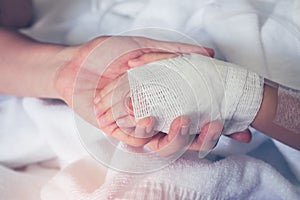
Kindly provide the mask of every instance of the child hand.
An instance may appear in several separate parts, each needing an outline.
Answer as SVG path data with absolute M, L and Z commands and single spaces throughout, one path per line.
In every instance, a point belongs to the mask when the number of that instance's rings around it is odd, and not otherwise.
M 202 129 L 201 133 L 192 139 L 181 133 L 182 131 L 181 127 L 184 126 L 186 130 L 189 125 L 189 119 L 184 116 L 179 117 L 173 120 L 169 133 L 167 134 L 161 132 L 157 133 L 154 132 L 153 128 L 155 121 L 151 117 L 143 119 L 136 123 L 135 121 L 130 98 L 129 97 L 129 85 L 126 75 L 124 75 L 109 84 L 98 93 L 95 99 L 95 107 L 100 126 L 107 134 L 111 135 L 120 140 L 124 141 L 125 143 L 139 146 L 148 143 L 148 146 L 153 150 L 157 151 L 162 155 L 169 155 L 185 147 L 189 143 L 188 149 L 193 150 L 209 151 L 215 146 L 223 128 L 223 124 L 219 122 L 212 122 L 205 125 Z M 156 60 L 168 58 L 176 56 L 176 54 L 166 53 L 148 53 L 127 62 L 130 67 L 136 67 Z M 251 135 L 249 131 L 237 133 L 228 136 L 234 139 L 245 142 L 249 142 L 251 138 Z M 136 143 L 132 144 L 134 140 Z
M 94 101 L 95 110 L 95 114 L 98 121 L 98 127 L 102 130 L 107 134 L 117 139 L 133 146 L 142 146 L 147 143 L 151 139 L 151 135 L 153 130 L 154 123 L 154 119 L 150 118 L 146 118 L 136 123 L 133 113 L 131 101 L 129 95 L 129 86 L 126 74 L 112 81 L 106 86 L 101 90 L 96 93 Z

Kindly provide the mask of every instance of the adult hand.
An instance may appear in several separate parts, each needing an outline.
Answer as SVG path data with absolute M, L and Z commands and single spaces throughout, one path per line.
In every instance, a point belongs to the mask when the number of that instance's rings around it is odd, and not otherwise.
M 169 56 L 172 53 L 189 53 L 193 52 L 211 56 L 214 54 L 212 49 L 186 44 L 160 41 L 139 37 L 117 36 L 115 37 L 99 37 L 85 44 L 75 47 L 67 47 L 66 51 L 71 52 L 66 55 L 71 55 L 68 61 L 57 70 L 54 80 L 54 84 L 57 91 L 61 98 L 83 118 L 90 123 L 96 126 L 103 128 L 105 132 L 126 143 L 136 146 L 141 146 L 148 142 L 149 138 L 135 138 L 119 129 L 114 122 L 110 125 L 106 130 L 96 117 L 94 108 L 95 94 L 100 94 L 100 99 L 103 99 L 108 90 L 105 86 L 109 83 L 118 78 L 130 68 L 129 61 L 137 61 L 142 56 L 151 53 L 159 52 Z M 139 127 L 144 130 L 155 121 L 151 119 L 145 119 L 138 123 Z M 98 117 L 100 112 L 108 111 L 103 106 L 97 110 Z

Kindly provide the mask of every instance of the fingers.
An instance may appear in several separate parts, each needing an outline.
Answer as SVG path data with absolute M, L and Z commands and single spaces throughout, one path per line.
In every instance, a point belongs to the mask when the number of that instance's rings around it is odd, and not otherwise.
M 249 129 L 244 130 L 246 131 L 237 132 L 227 136 L 233 139 L 237 140 L 241 142 L 248 143 L 251 141 L 252 137 L 252 135 Z
M 95 104 L 95 111 L 96 117 L 100 117 L 102 115 L 106 112 L 108 112 L 108 109 L 115 104 L 119 102 L 117 102 L 113 103 L 111 99 L 114 94 L 113 93 L 112 91 L 111 93 L 110 93 L 102 98 L 99 98 L 99 102 Z M 96 100 L 98 100 L 97 98 Z
M 153 137 L 151 141 L 146 145 L 153 150 L 158 152 L 162 156 L 168 156 L 178 151 L 183 150 L 189 145 L 188 149 L 192 150 L 199 151 L 199 156 L 202 158 L 206 156 L 215 146 L 217 143 L 223 129 L 223 124 L 217 121 L 208 123 L 203 127 L 199 136 L 191 135 L 189 134 L 190 122 L 189 117 L 182 116 L 175 119 L 172 123 L 168 134 L 159 133 Z
M 127 96 L 129 92 L 129 88 L 127 80 L 123 81 L 122 79 L 116 80 L 111 83 L 101 91 L 100 90 L 94 100 L 95 105 L 95 114 L 98 120 L 99 126 L 102 129 L 116 122 L 119 127 L 129 128 L 135 126 L 135 121 L 133 115 L 132 106 L 130 102 L 131 100 Z
M 155 122 L 154 118 L 148 117 L 137 122 L 136 127 L 131 127 L 133 128 L 127 127 L 120 127 L 114 122 L 109 125 L 101 129 L 107 134 L 123 142 L 132 146 L 139 147 L 143 146 L 149 142 L 151 140 L 154 133 L 154 130 L 153 130 Z
M 100 107 L 97 108 L 98 126 L 107 134 L 127 144 L 138 147 L 143 146 L 149 142 L 154 133 L 153 131 L 154 123 L 154 119 L 149 117 L 141 120 L 136 123 L 133 114 L 131 100 L 127 98 L 127 104 L 122 97 L 122 94 L 118 102 L 111 101 L 112 97 L 112 93 L 114 93 L 116 89 L 114 91 L 110 92 L 104 96 L 96 106 Z M 114 102 L 114 105 L 111 105 L 111 102 Z
M 140 124 L 133 127 L 121 127 L 116 123 L 121 123 L 117 120 L 107 125 L 98 125 L 102 127 L 101 128 L 106 134 L 111 136 L 118 140 L 119 140 L 125 143 L 136 147 L 140 147 L 145 145 L 146 144 L 151 140 L 153 133 L 152 134 L 153 128 L 152 122 L 150 119 L 150 122 L 146 120 L 145 121 L 147 122 L 140 123 Z M 100 121 L 99 124 L 101 123 Z
M 124 75 L 117 78 L 113 80 L 109 80 L 111 81 L 105 85 L 105 86 L 101 88 L 97 88 L 98 90 L 96 91 L 94 103 L 98 103 L 101 99 L 102 98 L 114 90 L 119 87 L 128 87 L 128 81 L 127 74 L 124 74 Z M 100 82 L 102 79 L 106 79 L 105 77 L 103 78 L 101 76 Z
M 119 117 L 119 118 L 115 120 L 117 125 L 119 126 L 117 127 L 124 128 L 133 128 L 137 125 L 136 124 L 134 117 L 131 116 L 126 113 L 125 116 L 121 117 Z
M 168 134 L 161 133 L 161 132 L 155 135 L 147 145 L 149 147 L 160 155 L 163 156 L 168 156 L 180 150 L 186 149 L 184 148 L 186 147 L 190 140 L 189 134 L 190 122 L 189 118 L 185 116 L 180 116 L 182 117 L 177 117 L 172 123 Z
M 214 50 L 210 48 L 204 47 L 194 45 L 179 43 L 177 43 L 173 45 L 178 45 L 175 48 L 177 53 L 197 53 L 208 56 L 213 57 L 214 57 Z
M 114 90 L 117 86 L 119 81 L 120 81 L 120 78 L 116 78 L 118 79 L 112 80 L 104 86 L 103 87 L 103 84 L 101 88 L 97 88 L 96 92 L 95 93 L 94 104 L 98 104 L 102 98 L 103 98 L 108 94 Z M 102 80 L 102 76 L 101 78 L 100 82 Z
M 214 56 L 214 52 L 213 49 L 196 45 L 187 44 L 183 43 L 174 42 L 158 41 L 159 40 L 146 39 L 149 41 L 144 41 L 143 38 L 137 38 L 137 40 L 140 44 L 141 46 L 141 42 L 145 44 L 145 43 L 149 45 L 146 46 L 153 46 L 153 49 L 150 50 L 155 51 L 157 52 L 159 48 L 162 51 L 178 53 L 197 53 L 208 56 L 212 57 Z
M 155 119 L 152 117 L 146 117 L 146 118 L 139 120 L 136 125 L 135 131 L 133 137 L 142 138 L 150 138 L 155 134 L 154 127 L 155 123 Z
M 126 75 L 125 75 L 120 78 L 111 82 L 107 86 L 102 89 L 97 91 L 94 100 L 95 109 L 96 117 L 98 117 L 102 115 L 109 110 L 109 109 L 117 104 L 120 104 L 113 110 L 117 111 L 119 110 L 121 111 L 126 109 L 130 112 L 129 107 L 126 107 L 127 103 L 128 105 L 129 86 L 128 80 Z
M 128 81 L 126 76 L 123 76 L 117 80 L 113 81 L 103 88 L 97 92 L 96 96 L 94 100 L 95 106 L 95 110 L 98 121 L 98 126 L 107 134 L 127 144 L 134 146 L 144 146 L 151 138 L 153 134 L 154 120 L 150 118 L 143 119 L 136 123 L 133 114 L 131 100 L 127 96 L 129 92 L 129 88 Z
M 132 68 L 139 66 L 144 65 L 148 63 L 163 59 L 165 59 L 178 56 L 177 54 L 171 53 L 160 53 L 154 52 L 156 53 L 150 53 L 144 54 L 139 57 L 128 61 L 128 66 Z
M 213 121 L 215 122 L 206 123 L 208 124 L 204 125 L 201 131 L 201 132 L 197 138 L 195 138 L 191 145 L 189 147 L 190 150 L 194 150 L 199 151 L 199 157 L 203 158 L 204 157 L 214 148 L 218 141 L 223 129 L 223 125 L 221 122 Z
M 141 138 L 133 137 L 135 131 L 134 127 L 133 129 L 124 129 L 119 128 L 116 124 L 113 124 L 103 129 L 104 132 L 109 135 L 115 138 L 116 139 L 121 141 L 127 144 L 135 147 L 139 147 L 143 146 L 148 143 L 151 139 L 151 137 L 147 138 Z
M 103 129 L 104 128 L 114 123 L 115 123 L 121 128 L 128 128 L 137 126 L 135 121 L 134 116 L 130 115 L 130 114 L 127 110 L 122 102 L 119 102 L 111 107 L 105 112 L 100 115 L 97 115 L 98 123 L 99 123 L 99 127 Z

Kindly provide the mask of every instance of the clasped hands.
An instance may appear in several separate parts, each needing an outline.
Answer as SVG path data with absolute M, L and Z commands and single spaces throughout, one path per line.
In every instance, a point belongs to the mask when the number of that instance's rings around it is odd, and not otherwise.
M 187 134 L 190 126 L 190 119 L 186 116 L 180 116 L 173 120 L 168 133 L 158 132 L 153 129 L 155 122 L 154 117 L 148 117 L 135 122 L 130 99 L 128 96 L 129 86 L 126 78 L 124 75 L 128 69 L 140 66 L 147 63 L 162 59 L 173 57 L 183 53 L 198 53 L 212 57 L 214 53 L 212 49 L 198 46 L 180 43 L 159 41 L 141 37 L 118 36 L 114 37 L 99 37 L 85 44 L 75 47 L 69 47 L 69 50 L 73 55 L 65 65 L 61 66 L 58 70 L 54 81 L 55 87 L 62 98 L 71 107 L 82 117 L 91 124 L 98 127 L 107 134 L 123 142 L 133 146 L 142 146 L 146 145 L 154 151 L 159 151 L 162 156 L 167 156 L 183 148 L 200 151 L 210 151 L 216 144 L 222 132 L 223 126 L 221 122 L 215 121 L 208 123 L 201 128 L 201 133 L 191 137 Z M 242 132 L 231 134 L 230 137 L 243 142 L 249 142 L 252 138 L 248 129 Z

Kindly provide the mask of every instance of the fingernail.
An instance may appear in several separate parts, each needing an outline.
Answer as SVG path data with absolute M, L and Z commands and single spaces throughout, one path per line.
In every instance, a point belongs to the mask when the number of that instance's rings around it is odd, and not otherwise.
M 188 134 L 189 130 L 189 125 L 183 125 L 182 127 L 181 125 L 180 132 L 180 133 L 182 136 L 186 136 Z

